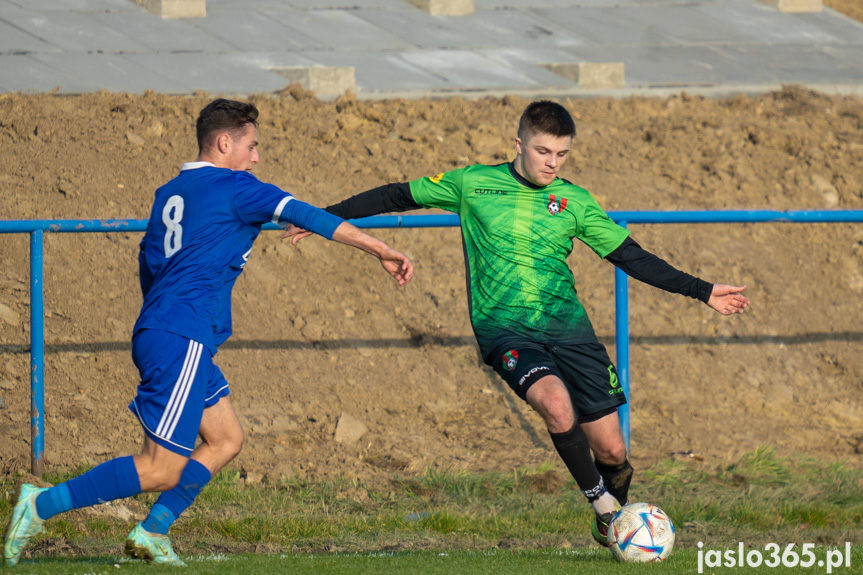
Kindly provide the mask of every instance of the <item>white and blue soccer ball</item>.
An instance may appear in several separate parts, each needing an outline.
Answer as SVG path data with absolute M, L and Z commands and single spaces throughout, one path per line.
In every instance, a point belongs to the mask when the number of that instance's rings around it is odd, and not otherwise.
M 607 538 L 612 553 L 617 560 L 623 562 L 654 562 L 664 560 L 671 554 L 675 540 L 675 530 L 670 518 L 657 506 L 647 503 L 635 503 L 624 506 L 614 517 L 609 526 Z

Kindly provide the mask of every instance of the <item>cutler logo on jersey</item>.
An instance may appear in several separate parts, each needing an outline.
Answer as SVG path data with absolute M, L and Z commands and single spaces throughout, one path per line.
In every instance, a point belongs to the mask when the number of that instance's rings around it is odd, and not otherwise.
M 556 215 L 562 211 L 566 208 L 567 200 L 566 198 L 561 198 L 559 203 L 555 195 L 549 195 L 549 200 L 547 206 L 548 211 L 552 215 Z
M 509 371 L 513 371 L 517 365 L 518 357 L 518 352 L 515 350 L 511 350 L 503 354 L 503 366 Z

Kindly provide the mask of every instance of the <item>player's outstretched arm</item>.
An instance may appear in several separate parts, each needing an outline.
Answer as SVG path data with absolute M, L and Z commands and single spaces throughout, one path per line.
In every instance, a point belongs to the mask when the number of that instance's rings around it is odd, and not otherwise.
M 673 293 L 677 293 L 698 299 L 723 315 L 742 314 L 751 302 L 742 293 L 747 286 L 734 286 L 723 284 L 711 284 L 701 279 L 678 270 L 663 260 L 645 250 L 636 242 L 630 238 L 626 238 L 619 247 L 605 257 L 606 259 L 632 277 L 653 286 Z
M 734 286 L 723 284 L 714 284 L 707 305 L 723 315 L 742 314 L 751 302 L 741 293 L 746 289 L 746 286 Z
M 367 217 L 383 213 L 400 212 L 418 209 L 422 208 L 412 197 L 409 183 L 390 183 L 358 194 L 336 204 L 326 207 L 326 211 L 346 220 Z M 289 225 L 282 235 L 282 239 L 291 238 L 292 245 L 296 245 L 300 241 L 312 233 L 295 225 Z
M 348 222 L 343 222 L 336 229 L 332 237 L 334 241 L 360 249 L 378 258 L 386 271 L 402 286 L 406 285 L 413 275 L 413 266 L 407 257 L 388 246 L 383 242 L 366 234 Z

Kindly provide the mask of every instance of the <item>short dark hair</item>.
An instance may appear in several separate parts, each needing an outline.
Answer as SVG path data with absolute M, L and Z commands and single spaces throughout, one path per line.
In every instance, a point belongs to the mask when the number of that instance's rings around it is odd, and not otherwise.
M 529 104 L 524 111 L 519 121 L 518 136 L 523 141 L 536 134 L 547 134 L 557 137 L 574 137 L 576 133 L 576 127 L 571 115 L 562 105 L 548 100 L 539 100 Z
M 227 131 L 234 136 L 241 132 L 248 123 L 257 126 L 258 111 L 254 104 L 219 98 L 211 102 L 201 110 L 196 123 L 196 129 L 199 151 L 203 151 L 205 146 L 209 144 L 208 140 L 214 132 Z

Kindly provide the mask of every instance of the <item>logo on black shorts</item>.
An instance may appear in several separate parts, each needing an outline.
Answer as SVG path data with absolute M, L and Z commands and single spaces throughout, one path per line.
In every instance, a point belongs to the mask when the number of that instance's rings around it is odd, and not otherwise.
M 545 366 L 539 366 L 531 369 L 525 374 L 521 378 L 518 383 L 519 386 L 522 386 L 527 380 L 532 378 L 536 373 L 543 371 L 549 371 L 549 368 Z
M 609 381 L 611 388 L 608 395 L 613 395 L 623 393 L 623 389 L 620 387 L 620 383 L 615 369 L 613 365 L 609 365 L 607 368 L 609 375 Z
M 513 349 L 503 354 L 503 367 L 509 371 L 513 371 L 517 365 L 518 357 L 518 352 Z

